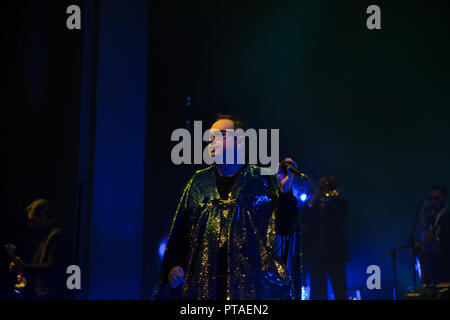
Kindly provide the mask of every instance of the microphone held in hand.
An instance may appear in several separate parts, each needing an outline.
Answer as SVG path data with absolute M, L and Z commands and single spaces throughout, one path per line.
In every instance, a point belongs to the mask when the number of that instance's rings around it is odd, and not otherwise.
M 293 165 L 289 163 L 284 160 L 281 163 L 282 168 L 283 170 L 287 168 L 289 168 L 291 172 L 295 174 L 301 178 L 302 178 L 310 182 L 311 182 L 311 179 L 305 174 L 300 170 Z

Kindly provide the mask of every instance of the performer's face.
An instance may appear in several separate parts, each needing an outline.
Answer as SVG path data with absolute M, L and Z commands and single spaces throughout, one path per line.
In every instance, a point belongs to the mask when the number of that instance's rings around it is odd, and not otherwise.
M 221 139 L 214 139 L 214 137 L 213 136 L 210 140 L 210 144 L 208 146 L 209 151 L 212 157 L 213 156 L 218 157 L 222 156 L 223 157 L 226 151 L 227 145 L 226 140 L 226 136 L 227 135 L 223 134 Z M 234 124 L 232 120 L 226 119 L 222 119 L 217 121 L 212 125 L 211 130 L 213 132 L 218 132 L 217 130 L 224 132 L 228 129 L 234 129 Z M 232 144 L 228 143 L 229 146 L 233 146 L 234 148 L 234 144 Z M 222 155 L 220 154 L 222 151 Z
M 50 224 L 50 220 L 44 212 L 39 215 L 36 214 L 34 209 L 33 209 L 28 212 L 28 222 L 30 227 L 38 230 L 39 231 L 45 231 L 46 227 Z
M 40 230 L 41 229 L 43 224 L 40 218 L 35 214 L 34 210 L 30 210 L 28 213 L 28 220 L 30 227 Z
M 328 188 L 329 182 L 327 177 L 321 177 L 319 180 L 319 187 L 324 189 Z
M 438 210 L 445 206 L 446 199 L 441 191 L 437 189 L 432 189 L 430 195 L 430 200 L 431 204 L 434 208 Z

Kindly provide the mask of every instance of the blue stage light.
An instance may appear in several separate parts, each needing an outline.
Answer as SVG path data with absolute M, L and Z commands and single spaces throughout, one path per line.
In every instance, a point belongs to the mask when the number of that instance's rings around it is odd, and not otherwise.
M 302 193 L 300 196 L 300 199 L 302 202 L 306 201 L 307 197 L 307 194 L 306 193 Z
M 167 241 L 167 237 L 164 237 L 159 246 L 159 254 L 161 259 L 163 258 L 165 251 Z
M 421 267 L 419 259 L 416 256 L 416 261 L 415 268 L 418 275 L 418 277 L 421 281 L 422 280 Z
M 301 300 L 310 300 L 310 287 L 308 286 L 302 286 L 301 291 Z

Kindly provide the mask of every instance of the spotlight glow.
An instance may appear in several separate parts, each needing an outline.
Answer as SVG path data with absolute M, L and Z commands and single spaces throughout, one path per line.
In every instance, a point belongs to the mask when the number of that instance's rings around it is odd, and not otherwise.
M 310 300 L 310 289 L 309 285 L 307 286 L 302 286 L 301 291 L 301 300 Z
M 162 260 L 165 252 L 165 250 L 167 241 L 167 237 L 164 237 L 159 246 L 159 255 Z
M 416 261 L 415 268 L 417 273 L 420 280 L 422 280 L 421 267 L 419 259 L 416 256 Z
M 307 194 L 306 193 L 302 193 L 300 196 L 300 199 L 303 203 L 307 198 Z

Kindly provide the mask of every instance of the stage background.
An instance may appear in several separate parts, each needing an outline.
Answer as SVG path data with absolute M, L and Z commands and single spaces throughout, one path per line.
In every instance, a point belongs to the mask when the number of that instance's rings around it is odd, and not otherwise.
M 194 120 L 203 120 L 205 126 L 212 123 L 215 112 L 237 114 L 252 128 L 280 128 L 280 153 L 295 159 L 300 168 L 316 179 L 322 174 L 335 175 L 342 188 L 342 196 L 349 202 L 348 241 L 352 260 L 348 265 L 348 286 L 354 288 L 365 288 L 367 266 L 374 264 L 381 266 L 382 290 L 362 291 L 363 299 L 392 299 L 391 261 L 381 255 L 406 243 L 413 221 L 418 195 L 426 196 L 432 184 L 450 185 L 449 159 L 450 47 L 449 4 L 443 1 L 380 1 L 382 29 L 371 31 L 366 28 L 366 8 L 373 2 L 299 1 L 136 1 L 101 0 L 52 3 L 45 1 L 8 2 L 3 36 L 8 49 L 3 62 L 8 82 L 5 92 L 7 161 L 2 206 L 1 241 L 15 241 L 25 258 L 30 257 L 37 243 L 36 235 L 30 236 L 24 214 L 24 207 L 37 197 L 49 197 L 57 203 L 63 216 L 74 261 L 83 268 L 83 288 L 75 297 L 91 299 L 129 299 L 150 298 L 160 267 L 159 246 L 168 231 L 179 198 L 186 182 L 198 167 L 172 165 L 170 158 L 172 130 L 183 127 L 190 128 Z M 413 284 L 409 252 L 398 254 L 398 269 L 400 294 Z M 80 4 L 83 16 L 81 31 L 68 31 L 65 26 L 65 8 L 70 4 Z M 2 296 L 8 297 L 7 256 L 1 255 Z

